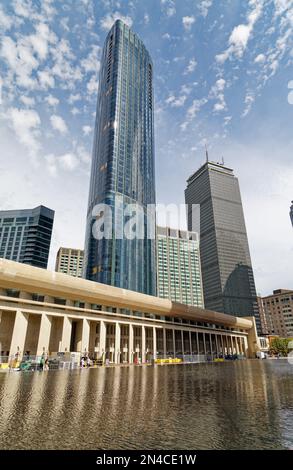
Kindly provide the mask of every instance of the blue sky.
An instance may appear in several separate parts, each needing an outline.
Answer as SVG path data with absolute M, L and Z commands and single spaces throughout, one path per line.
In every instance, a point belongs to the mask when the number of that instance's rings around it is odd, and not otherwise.
M 291 0 L 143 0 L 124 1 L 92 0 L 0 0 L 0 7 L 0 207 L 4 209 L 23 208 L 44 204 L 56 210 L 50 267 L 54 266 L 56 251 L 60 245 L 83 247 L 93 131 L 101 50 L 107 32 L 117 17 L 123 19 L 138 33 L 148 48 L 154 63 L 157 201 L 163 203 L 183 203 L 186 178 L 204 162 L 204 145 L 208 146 L 211 160 L 219 161 L 224 157 L 226 164 L 234 169 L 240 183 L 257 289 L 263 295 L 277 287 L 292 288 L 293 241 L 289 215 L 290 202 L 293 197 L 293 106 L 288 98 L 293 78 L 293 6 Z

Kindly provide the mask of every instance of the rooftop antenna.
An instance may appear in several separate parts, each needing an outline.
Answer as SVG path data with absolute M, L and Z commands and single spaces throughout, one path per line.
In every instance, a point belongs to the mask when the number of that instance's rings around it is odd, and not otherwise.
M 222 155 L 222 164 L 224 167 L 225 164 L 224 157 Z
M 209 157 L 206 143 L 205 145 L 205 149 L 206 159 L 207 164 L 209 161 Z

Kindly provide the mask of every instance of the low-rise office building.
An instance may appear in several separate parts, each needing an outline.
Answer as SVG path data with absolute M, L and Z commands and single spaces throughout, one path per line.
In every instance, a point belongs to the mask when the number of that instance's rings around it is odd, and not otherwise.
M 50 353 L 65 352 L 80 352 L 98 358 L 105 354 L 112 363 L 132 363 L 139 359 L 142 363 L 158 357 L 178 357 L 183 354 L 242 354 L 248 357 L 255 357 L 255 352 L 259 348 L 254 318 L 241 318 L 178 303 L 152 296 L 36 268 L 1 259 L 0 264 L 0 348 L 2 356 L 40 355 L 45 351 Z
M 293 337 L 293 290 L 279 289 L 273 291 L 273 294 L 262 298 L 262 303 L 264 314 L 266 333 L 270 335 L 275 335 L 286 338 L 287 337 Z

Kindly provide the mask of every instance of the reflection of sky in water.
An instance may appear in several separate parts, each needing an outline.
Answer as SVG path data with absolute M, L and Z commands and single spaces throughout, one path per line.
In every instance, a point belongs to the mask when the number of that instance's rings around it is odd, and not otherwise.
M 183 366 L 160 366 L 103 368 L 86 370 L 16 373 L 0 373 L 0 448 L 46 448 L 149 449 L 153 448 L 166 449 L 252 449 L 293 448 L 293 368 L 285 361 L 243 361 L 214 364 Z

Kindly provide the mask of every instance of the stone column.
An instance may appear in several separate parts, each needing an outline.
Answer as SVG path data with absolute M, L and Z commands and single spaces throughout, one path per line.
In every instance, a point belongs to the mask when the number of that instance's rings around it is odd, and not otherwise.
M 72 322 L 70 318 L 69 319 L 67 315 L 64 315 L 63 320 L 62 338 L 60 346 L 59 351 L 64 352 L 70 352 L 71 335 L 72 327 Z
M 236 352 L 238 356 L 239 354 L 239 348 L 238 337 L 235 337 L 236 348 Z
M 192 355 L 192 342 L 191 335 L 191 331 L 189 331 L 189 337 L 190 351 L 190 355 Z
M 41 356 L 43 352 L 48 352 L 49 346 L 51 329 L 52 317 L 43 313 L 41 317 L 41 321 L 39 335 L 37 349 L 37 356 Z
M 154 361 L 157 357 L 157 349 L 156 332 L 156 327 L 153 327 L 153 355 Z
M 142 325 L 142 353 L 141 357 L 142 359 L 142 363 L 145 363 L 146 361 L 146 334 L 145 327 L 146 326 Z
M 199 347 L 199 343 L 198 332 L 196 332 L 196 336 L 197 348 L 197 354 L 199 355 L 200 354 Z
M 166 330 L 167 329 L 163 328 L 163 353 L 165 360 L 167 356 L 166 336 Z
M 203 337 L 204 351 L 205 356 L 207 354 L 206 351 L 206 345 L 205 336 L 205 332 L 203 332 Z
M 209 337 L 210 347 L 211 355 L 213 355 L 213 349 L 212 340 L 212 336 L 210 332 Z
M 184 356 L 184 334 L 182 329 L 181 332 L 181 337 L 182 349 L 182 353 Z
M 234 350 L 233 339 L 232 335 L 230 335 L 231 345 L 231 354 L 233 355 L 234 354 Z
M 131 324 L 129 324 L 129 345 L 128 349 L 129 359 L 129 363 L 133 363 L 133 346 L 134 338 L 133 329 L 133 325 Z
M 116 364 L 120 364 L 120 357 L 121 353 L 120 349 L 121 339 L 121 327 L 119 323 L 117 322 L 116 321 L 115 328 L 115 362 Z
M 175 329 L 172 329 L 173 337 L 173 353 L 175 359 L 176 357 L 176 348 L 175 333 Z
M 247 337 L 245 336 L 243 337 L 244 345 L 244 353 L 247 358 L 249 356 L 248 345 Z
M 105 354 L 106 346 L 106 325 L 104 320 L 101 320 L 100 323 L 100 335 L 99 339 L 100 349 L 100 353 L 102 356 L 104 352 Z
M 215 338 L 216 348 L 216 353 L 218 356 L 219 352 L 218 343 L 218 339 L 217 334 L 215 334 Z
M 29 314 L 24 313 L 20 310 L 17 310 L 16 312 L 14 325 L 11 342 L 10 347 L 10 356 L 15 356 L 16 353 L 18 353 L 18 359 L 21 360 L 24 352 L 25 342 L 27 330 Z
M 82 355 L 86 350 L 87 354 L 89 350 L 90 330 L 90 321 L 86 319 L 83 319 L 82 322 L 82 332 L 81 347 L 81 351 Z

